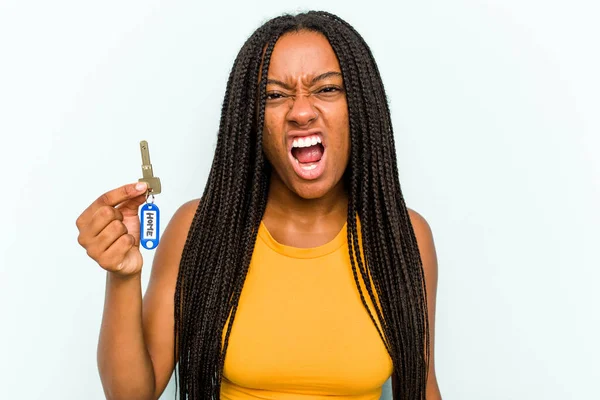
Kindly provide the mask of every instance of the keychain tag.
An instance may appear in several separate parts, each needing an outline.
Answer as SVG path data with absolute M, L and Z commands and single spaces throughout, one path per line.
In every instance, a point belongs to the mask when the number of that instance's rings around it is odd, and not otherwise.
M 150 160 L 149 149 L 147 141 L 141 141 L 140 146 L 142 161 L 142 169 L 143 177 L 138 181 L 147 183 L 148 191 L 146 194 L 146 204 L 142 206 L 140 218 L 140 244 L 146 249 L 153 250 L 159 245 L 160 213 L 158 208 L 154 203 L 154 195 L 161 193 L 161 183 L 159 178 L 153 175 L 153 169 Z M 151 201 L 148 200 L 151 196 Z
M 159 209 L 154 202 L 154 197 L 152 194 L 152 202 L 144 204 L 141 209 L 141 213 L 140 220 L 141 224 L 140 229 L 140 242 L 143 247 L 150 250 L 155 249 L 158 245 L 159 241 L 160 217 L 160 213 Z

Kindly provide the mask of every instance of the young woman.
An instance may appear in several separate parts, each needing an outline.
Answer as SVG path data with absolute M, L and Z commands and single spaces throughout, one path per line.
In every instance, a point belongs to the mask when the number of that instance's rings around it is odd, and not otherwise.
M 383 383 L 392 375 L 394 399 L 441 399 L 434 370 L 433 348 L 437 263 L 431 231 L 424 217 L 406 207 L 400 188 L 390 115 L 381 78 L 371 52 L 359 34 L 341 18 L 326 12 L 309 12 L 294 16 L 286 15 L 268 21 L 250 36 L 237 56 L 227 84 L 213 165 L 202 198 L 185 203 L 173 216 L 156 251 L 148 288 L 142 300 L 140 276 L 143 261 L 139 248 L 138 207 L 145 201 L 146 185 L 129 184 L 106 193 L 89 206 L 77 220 L 80 243 L 100 266 L 108 271 L 105 306 L 98 350 L 99 371 L 108 399 L 156 399 L 163 392 L 177 363 L 181 399 L 379 399 Z

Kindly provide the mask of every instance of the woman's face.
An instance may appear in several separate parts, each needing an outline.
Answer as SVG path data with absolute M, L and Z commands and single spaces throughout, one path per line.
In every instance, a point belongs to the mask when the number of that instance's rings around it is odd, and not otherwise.
M 271 58 L 268 72 L 267 93 L 263 134 L 263 147 L 266 157 L 273 167 L 273 178 L 281 180 L 288 189 L 305 199 L 321 198 L 340 182 L 348 163 L 350 147 L 349 140 L 349 127 L 347 103 L 341 71 L 337 58 L 327 39 L 320 33 L 305 31 L 284 34 L 276 43 Z

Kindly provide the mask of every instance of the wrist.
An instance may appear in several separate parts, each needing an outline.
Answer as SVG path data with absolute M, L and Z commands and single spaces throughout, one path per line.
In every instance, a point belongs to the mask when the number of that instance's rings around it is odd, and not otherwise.
M 141 270 L 137 272 L 132 274 L 122 274 L 115 272 L 107 271 L 107 282 L 117 284 L 122 284 L 141 280 Z

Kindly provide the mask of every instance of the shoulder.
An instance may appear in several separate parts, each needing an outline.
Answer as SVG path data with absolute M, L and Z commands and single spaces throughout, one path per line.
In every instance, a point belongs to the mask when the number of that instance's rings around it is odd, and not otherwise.
M 181 205 L 175 213 L 173 219 L 177 218 L 179 220 L 185 220 L 190 223 L 193 218 L 200 203 L 200 198 L 196 199 L 190 200 Z
M 422 215 L 413 209 L 407 208 L 411 223 L 417 239 L 419 247 L 424 246 L 429 246 L 433 245 L 433 236 L 432 231 L 428 222 Z
M 185 202 L 178 208 L 169 221 L 164 231 L 155 255 L 155 265 L 157 257 L 161 261 L 165 261 L 165 259 L 170 259 L 175 256 L 179 256 L 183 248 L 190 228 L 197 209 L 198 208 L 200 199 L 196 199 Z
M 416 232 L 417 230 L 422 234 L 431 234 L 431 230 L 429 225 L 426 219 L 419 213 L 411 208 L 407 208 L 413 228 Z
M 200 199 L 194 199 L 186 202 L 179 207 L 173 215 L 165 231 L 165 235 L 162 236 L 175 234 L 178 236 L 182 234 L 188 235 L 187 234 L 200 202 Z
M 156 252 L 154 260 L 154 264 L 165 265 L 173 264 L 178 266 L 180 257 L 190 228 L 197 209 L 199 205 L 199 199 L 195 199 L 186 202 L 177 209 L 168 223 L 162 235 L 161 240 Z M 161 269 L 166 267 L 157 267 Z
M 417 242 L 423 265 L 426 275 L 429 271 L 430 274 L 437 274 L 437 257 L 433 238 L 433 234 L 429 224 L 425 218 L 421 214 L 414 210 L 408 208 L 408 211 Z

